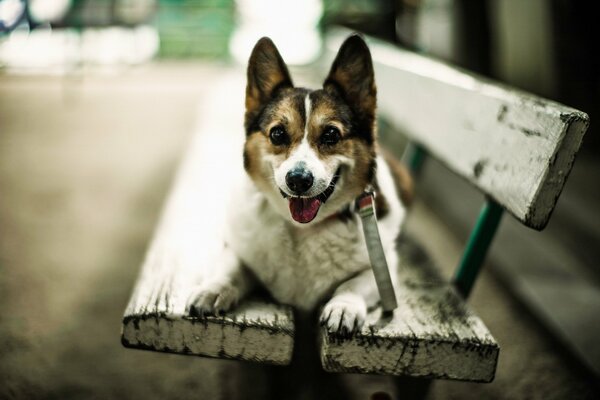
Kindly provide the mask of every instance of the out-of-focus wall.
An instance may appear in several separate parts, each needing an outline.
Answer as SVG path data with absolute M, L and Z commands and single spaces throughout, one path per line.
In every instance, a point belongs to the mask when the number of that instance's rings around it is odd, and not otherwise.
M 551 11 L 547 0 L 497 0 L 490 2 L 490 19 L 492 30 L 491 54 L 493 75 L 501 80 L 523 89 L 537 93 L 546 97 L 557 97 L 557 81 L 555 59 L 553 44 L 552 23 Z

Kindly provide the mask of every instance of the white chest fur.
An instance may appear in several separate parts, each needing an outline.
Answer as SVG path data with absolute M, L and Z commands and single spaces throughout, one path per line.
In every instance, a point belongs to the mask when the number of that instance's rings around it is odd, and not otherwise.
M 236 219 L 238 228 L 231 232 L 231 246 L 244 263 L 256 276 L 278 301 L 296 306 L 302 309 L 310 309 L 340 282 L 368 267 L 368 259 L 365 246 L 356 220 L 345 223 L 337 220 L 325 221 L 314 227 L 306 229 L 296 227 L 271 210 L 265 199 L 258 195 L 250 207 L 237 215 Z
M 246 267 L 250 269 L 276 300 L 306 310 L 311 309 L 327 296 L 342 282 L 370 267 L 359 218 L 355 215 L 350 221 L 343 221 L 335 219 L 322 222 L 310 227 L 298 227 L 283 218 L 273 210 L 265 197 L 250 181 L 246 180 L 239 188 L 241 192 L 232 197 L 233 201 L 229 208 L 229 220 L 226 241 Z M 377 174 L 380 188 L 390 203 L 390 212 L 380 224 L 380 231 L 386 255 L 394 276 L 396 262 L 394 241 L 399 231 L 404 210 L 397 198 L 389 171 L 382 160 Z

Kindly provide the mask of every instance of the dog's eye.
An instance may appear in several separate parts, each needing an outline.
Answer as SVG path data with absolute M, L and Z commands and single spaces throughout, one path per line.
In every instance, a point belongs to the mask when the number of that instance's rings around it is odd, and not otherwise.
M 284 128 L 283 127 L 278 125 L 272 128 L 271 129 L 269 134 L 271 142 L 275 145 L 282 145 L 288 143 L 288 137 L 286 132 Z
M 341 137 L 339 129 L 333 126 L 327 126 L 324 130 L 320 138 L 321 143 L 325 145 L 334 145 L 338 143 Z

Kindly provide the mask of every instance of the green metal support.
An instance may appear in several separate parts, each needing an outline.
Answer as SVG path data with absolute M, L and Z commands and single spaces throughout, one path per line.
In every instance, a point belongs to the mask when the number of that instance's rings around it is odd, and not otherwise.
M 484 205 L 481 211 L 475 226 L 469 238 L 460 263 L 457 269 L 454 279 L 454 283 L 458 291 L 464 298 L 468 297 L 473 286 L 495 233 L 499 225 L 503 212 L 503 208 L 497 203 L 489 199 Z
M 487 200 L 480 213 L 475 226 L 469 238 L 459 265 L 456 271 L 454 279 L 454 283 L 458 291 L 464 298 L 468 297 L 480 270 L 495 233 L 499 225 L 503 212 L 503 208 L 497 203 L 492 200 Z M 411 141 L 407 146 L 403 156 L 403 160 L 408 166 L 414 176 L 418 175 L 427 156 L 426 150 L 420 145 Z
M 427 155 L 425 149 L 421 146 L 411 141 L 407 146 L 403 156 L 403 160 L 408 166 L 413 175 L 417 175 L 420 171 Z

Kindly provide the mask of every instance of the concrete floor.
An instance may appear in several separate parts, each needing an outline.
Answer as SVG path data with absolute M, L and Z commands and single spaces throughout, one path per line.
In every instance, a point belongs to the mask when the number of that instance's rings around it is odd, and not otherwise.
M 196 121 L 198 96 L 219 75 L 220 65 L 165 64 L 124 71 L 114 75 L 86 74 L 67 78 L 0 75 L 0 302 L 0 398 L 163 398 L 263 398 L 266 369 L 250 364 L 131 350 L 120 347 L 119 334 L 121 317 L 178 160 Z M 600 398 L 598 388 L 571 361 L 490 275 L 484 272 L 474 291 L 471 303 L 502 346 L 496 380 L 490 384 L 435 381 L 428 399 L 573 399 Z M 446 227 L 421 203 L 416 204 L 407 227 L 418 237 L 427 238 L 427 247 L 440 265 L 455 266 L 461 246 Z

